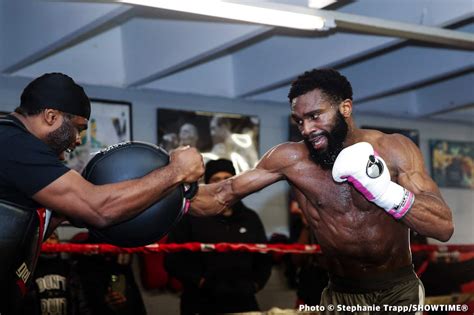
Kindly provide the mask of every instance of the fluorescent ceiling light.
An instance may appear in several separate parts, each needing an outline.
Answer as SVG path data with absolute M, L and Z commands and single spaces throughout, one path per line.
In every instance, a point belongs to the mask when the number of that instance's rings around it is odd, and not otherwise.
M 221 0 L 117 0 L 117 2 L 145 6 L 197 14 L 216 17 L 237 20 L 254 23 L 281 27 L 308 30 L 323 30 L 327 28 L 325 24 L 325 19 L 315 15 L 296 12 L 287 11 L 280 9 L 253 5 L 246 3 L 229 2 Z
M 330 5 L 338 1 L 336 0 L 308 0 L 308 7 L 317 9 L 321 9 Z

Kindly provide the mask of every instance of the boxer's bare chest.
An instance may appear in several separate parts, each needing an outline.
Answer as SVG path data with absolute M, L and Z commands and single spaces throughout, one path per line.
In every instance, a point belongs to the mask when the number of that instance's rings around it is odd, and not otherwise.
M 329 209 L 334 212 L 345 214 L 356 209 L 364 210 L 368 208 L 371 204 L 349 184 L 344 183 L 342 184 L 335 182 L 332 177 L 331 170 L 324 170 L 310 160 L 302 161 L 296 165 L 289 171 L 287 176 L 291 184 L 303 193 L 311 207 L 317 209 L 319 213 Z
M 356 234 L 363 239 L 368 235 L 375 240 L 379 229 L 389 229 L 393 222 L 385 212 L 374 204 L 370 202 L 349 183 L 338 183 L 333 180 L 331 170 L 323 170 L 311 160 L 306 160 L 296 164 L 288 172 L 287 177 L 291 184 L 303 194 L 305 198 L 301 202 L 307 202 L 302 206 L 311 224 L 319 234 L 323 234 L 329 238 L 334 235 L 343 242 L 345 238 L 352 240 Z
M 307 202 L 301 206 L 320 245 L 333 266 L 348 264 L 361 268 L 376 268 L 385 264 L 402 265 L 406 263 L 405 259 L 407 255 L 403 256 L 403 262 L 390 262 L 391 252 L 395 249 L 405 254 L 406 250 L 402 250 L 406 229 L 402 227 L 385 213 L 385 211 L 367 200 L 350 183 L 336 183 L 332 178 L 331 170 L 323 170 L 311 161 L 298 163 L 290 173 L 288 178 L 292 185 L 300 191 L 304 196 L 299 202 Z
M 320 212 L 329 209 L 333 212 L 344 214 L 353 211 L 367 211 L 373 209 L 379 209 L 374 204 L 368 201 L 349 183 L 337 183 L 332 179 L 332 169 L 324 169 L 308 158 L 306 158 L 293 165 L 287 170 L 286 175 L 290 183 L 304 194 L 310 205 Z M 391 159 L 389 153 L 384 150 L 380 150 L 379 154 L 383 157 L 390 172 L 392 181 L 397 182 L 397 174 L 395 163 Z

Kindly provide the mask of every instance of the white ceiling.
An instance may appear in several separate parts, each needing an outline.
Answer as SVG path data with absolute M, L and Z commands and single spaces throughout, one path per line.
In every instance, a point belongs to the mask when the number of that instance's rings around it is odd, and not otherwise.
M 137 6 L 89 1 L 0 0 L 0 74 L 8 76 L 35 77 L 45 72 L 60 71 L 69 74 L 79 82 L 92 85 L 119 87 L 133 89 L 149 89 L 286 103 L 289 83 L 303 71 L 319 67 L 334 67 L 346 75 L 353 84 L 357 112 L 399 117 L 451 120 L 470 124 L 474 123 L 474 54 L 474 0 L 384 0 L 338 1 L 325 8 L 322 13 L 335 18 L 336 27 L 326 31 L 300 31 L 226 20 Z M 288 5 L 288 10 L 306 10 L 307 0 L 254 0 L 253 2 L 271 6 Z

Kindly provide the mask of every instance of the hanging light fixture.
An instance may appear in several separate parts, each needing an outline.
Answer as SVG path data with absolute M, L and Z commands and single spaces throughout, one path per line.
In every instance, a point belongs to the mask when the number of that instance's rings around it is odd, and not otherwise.
M 123 0 L 118 0 L 115 2 L 144 6 L 189 13 L 235 20 L 266 25 L 306 30 L 324 30 L 334 25 L 334 21 L 327 23 L 325 19 L 319 16 L 302 12 L 290 11 L 277 7 L 270 7 L 264 3 L 252 2 L 243 2 L 245 1 L 236 2 L 220 0 Z

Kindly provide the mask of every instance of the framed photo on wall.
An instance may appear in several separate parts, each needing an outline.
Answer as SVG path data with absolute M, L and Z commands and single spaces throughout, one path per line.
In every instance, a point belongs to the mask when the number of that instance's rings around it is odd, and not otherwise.
M 67 155 L 66 164 L 71 168 L 81 172 L 87 163 L 98 151 L 111 145 L 126 141 L 132 141 L 132 135 L 131 108 L 131 103 L 127 102 L 105 100 L 95 99 L 91 99 L 91 116 L 89 122 L 88 129 L 81 135 L 82 143 L 72 152 Z
M 465 188 L 470 189 L 474 189 L 474 142 L 470 142 L 443 140 L 429 140 L 430 153 L 431 159 L 431 173 L 433 178 L 440 187 Z
M 193 111 L 187 111 L 168 109 L 157 109 L 158 120 L 158 144 L 168 151 L 182 145 L 189 145 L 198 149 L 204 157 L 205 162 L 221 158 L 231 159 L 238 174 L 239 173 L 252 167 L 258 162 L 259 136 L 259 120 L 257 116 L 251 116 L 236 114 Z

